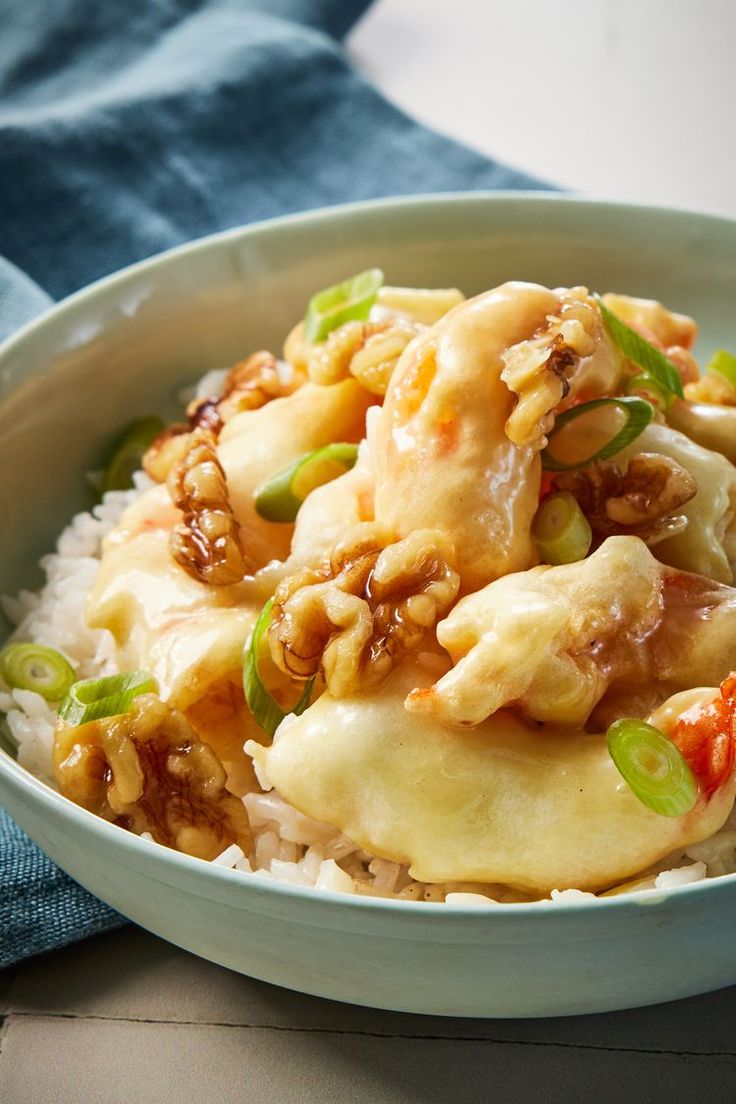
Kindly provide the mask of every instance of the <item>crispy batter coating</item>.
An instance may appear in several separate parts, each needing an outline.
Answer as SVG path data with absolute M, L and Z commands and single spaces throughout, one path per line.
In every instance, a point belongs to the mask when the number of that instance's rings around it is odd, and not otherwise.
M 169 473 L 168 485 L 172 500 L 184 515 L 183 519 L 171 532 L 169 542 L 170 553 L 176 562 L 195 578 L 214 586 L 226 586 L 240 582 L 248 572 L 248 564 L 242 545 L 239 526 L 234 516 L 228 494 L 226 478 L 217 456 L 215 438 L 211 429 L 199 427 L 189 435 L 189 446 L 185 455 Z
M 670 311 L 659 301 L 634 297 L 609 292 L 603 295 L 604 304 L 624 322 L 641 332 L 645 337 L 664 350 L 679 347 L 689 351 L 698 336 L 698 326 L 690 316 Z
M 336 546 L 328 564 L 318 570 L 305 568 L 284 580 L 276 590 L 269 640 L 272 657 L 281 670 L 298 679 L 307 679 L 322 670 L 330 691 L 338 698 L 382 683 L 400 658 L 418 645 L 424 636 L 449 609 L 459 590 L 459 577 L 453 568 L 454 552 L 451 543 L 441 532 L 419 529 L 403 540 L 392 544 L 387 529 L 372 523 L 356 526 L 349 536 Z
M 129 713 L 99 720 L 77 727 L 59 721 L 54 738 L 54 768 L 60 791 L 76 803 L 135 833 L 149 832 L 157 842 L 198 857 L 210 859 L 234 842 L 247 853 L 252 839 L 243 802 L 226 790 L 226 771 L 210 747 L 200 740 L 185 718 L 165 705 L 155 694 L 137 696 Z
M 456 665 L 429 690 L 418 690 L 407 697 L 407 709 L 458 724 L 474 725 L 509 704 L 536 721 L 582 726 L 605 696 L 626 704 L 618 716 L 629 715 L 632 701 L 644 702 L 643 714 L 674 691 L 719 681 L 730 671 L 736 646 L 736 590 L 697 575 L 672 570 L 658 562 L 640 539 L 614 535 L 586 560 L 561 566 L 537 568 L 503 578 L 462 599 L 438 626 L 437 637 Z
M 564 401 L 586 388 L 598 394 L 612 393 L 620 373 L 619 358 L 604 329 L 600 312 L 584 287 L 559 291 L 559 308 L 547 317 L 541 329 L 531 337 L 507 348 L 502 355 L 504 366 L 500 377 L 519 400 L 506 423 L 506 434 L 513 444 L 538 451 L 546 446 L 548 433 L 553 426 L 555 413 Z
M 736 407 L 736 388 L 726 377 L 715 371 L 710 371 L 705 375 L 686 385 L 684 390 L 686 399 L 691 402 L 704 403 L 730 407 Z
M 694 497 L 698 488 L 694 477 L 675 460 L 660 454 L 643 452 L 633 456 L 624 470 L 613 461 L 596 461 L 583 470 L 560 473 L 552 482 L 556 490 L 567 491 L 574 496 L 589 521 L 594 532 L 601 536 L 617 534 L 638 536 L 650 546 L 687 528 L 687 517 L 677 513 L 678 509 Z
M 234 365 L 227 377 L 221 396 L 193 399 L 187 408 L 188 424 L 176 424 L 166 427 L 152 443 L 143 458 L 143 467 L 149 476 L 160 483 L 165 481 L 174 465 L 182 460 L 190 446 L 189 435 L 197 428 L 210 429 L 216 438 L 223 425 L 238 413 L 259 408 L 273 399 L 291 394 L 304 380 L 294 372 L 291 380 L 284 380 L 278 370 L 277 361 L 271 352 L 261 350 Z

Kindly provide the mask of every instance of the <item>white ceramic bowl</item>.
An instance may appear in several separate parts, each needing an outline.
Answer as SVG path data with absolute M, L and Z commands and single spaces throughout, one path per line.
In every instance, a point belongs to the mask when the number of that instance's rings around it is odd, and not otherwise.
M 82 473 L 98 463 L 113 433 L 137 414 L 167 410 L 181 385 L 258 347 L 277 347 L 312 291 L 367 266 L 381 265 L 392 284 L 456 285 L 473 294 L 511 277 L 655 296 L 698 317 L 704 334 L 700 351 L 733 344 L 733 304 L 736 300 L 736 222 L 694 214 L 550 196 L 478 194 L 387 201 L 337 208 L 235 230 L 177 249 L 101 281 L 49 311 L 0 348 L 0 496 L 4 538 L 0 552 L 0 590 L 7 594 L 36 581 L 32 565 L 83 500 Z M 736 947 L 732 934 L 736 903 L 736 877 L 591 903 L 515 905 L 477 909 L 343 896 L 252 879 L 145 842 L 89 814 L 47 788 L 0 752 L 0 798 L 17 821 L 60 866 L 102 899 L 153 932 L 208 959 L 270 982 L 335 999 L 400 1010 L 470 1016 L 543 1016 L 607 1010 L 669 1000 L 736 982 Z

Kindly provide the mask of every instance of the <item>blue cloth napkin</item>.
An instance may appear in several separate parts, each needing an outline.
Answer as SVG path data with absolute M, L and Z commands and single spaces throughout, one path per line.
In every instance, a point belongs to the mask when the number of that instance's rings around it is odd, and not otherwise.
M 0 41 L 0 253 L 0 337 L 13 331 L 55 300 L 120 267 L 192 238 L 265 217 L 368 197 L 459 189 L 544 187 L 536 181 L 426 130 L 387 102 L 349 66 L 341 46 L 342 38 L 370 4 L 369 0 L 132 0 L 105 4 L 93 0 L 4 0 Z M 68 878 L 0 811 L 0 967 L 125 922 Z

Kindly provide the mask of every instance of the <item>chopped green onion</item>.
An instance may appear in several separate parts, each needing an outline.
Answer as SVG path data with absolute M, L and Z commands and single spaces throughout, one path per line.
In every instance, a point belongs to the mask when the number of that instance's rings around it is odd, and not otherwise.
M 671 393 L 663 391 L 654 379 L 646 373 L 640 373 L 629 378 L 626 383 L 626 389 L 627 395 L 639 396 L 649 402 L 656 408 L 665 410 L 669 407 L 671 400 Z
M 256 491 L 255 506 L 259 515 L 267 520 L 277 522 L 293 522 L 303 501 L 311 491 L 343 474 L 354 466 L 357 458 L 358 445 L 345 443 L 334 443 L 304 455 L 276 475 Z
M 635 396 L 596 399 L 571 408 L 558 415 L 546 449 L 542 453 L 542 466 L 548 471 L 565 471 L 581 468 L 594 461 L 606 459 L 615 455 L 637 438 L 651 421 L 654 414 L 654 408 L 650 402 Z M 575 420 L 593 410 L 606 407 L 612 407 L 622 411 L 627 420 L 622 428 L 613 434 L 602 446 L 586 457 L 568 463 L 556 458 L 551 451 L 551 445 L 561 430 Z
M 384 274 L 379 268 L 364 271 L 342 282 L 329 287 L 317 293 L 310 299 L 304 319 L 305 337 L 309 342 L 318 342 L 324 340 L 330 332 L 347 321 L 355 320 L 364 321 L 368 319 L 370 310 L 374 303 L 379 289 L 384 284 Z
M 669 358 L 623 321 L 608 308 L 599 295 L 595 295 L 604 323 L 613 342 L 624 356 L 646 372 L 663 393 L 671 396 L 684 397 L 682 381 L 676 366 Z
M 132 422 L 117 446 L 101 478 L 99 488 L 101 493 L 113 490 L 125 490 L 131 486 L 133 473 L 140 468 L 143 455 L 156 437 L 160 434 L 165 426 L 159 417 L 142 417 Z
M 713 355 L 707 366 L 707 372 L 717 372 L 722 376 L 736 389 L 736 356 L 725 350 L 717 350 Z
M 584 559 L 588 552 L 592 541 L 592 533 L 590 525 L 573 495 L 568 492 L 559 492 L 548 496 L 539 507 L 532 525 L 532 534 L 541 554 L 544 563 L 554 565 L 576 562 Z
M 614 764 L 634 794 L 646 806 L 662 816 L 680 816 L 693 809 L 698 797 L 697 782 L 681 753 L 674 743 L 655 727 L 641 720 L 625 718 L 612 723 L 607 733 L 607 746 Z
M 14 688 L 33 691 L 39 694 L 48 701 L 58 701 L 63 698 L 74 681 L 75 672 L 68 660 L 56 650 L 39 644 L 29 643 L 17 643 L 6 646 L 0 653 L 0 674 L 7 684 Z
M 314 677 L 306 683 L 303 693 L 291 710 L 284 711 L 266 689 L 259 673 L 259 651 L 262 638 L 269 624 L 274 600 L 270 598 L 265 604 L 257 620 L 249 640 L 246 644 L 243 661 L 243 684 L 246 701 L 250 710 L 257 722 L 271 738 L 282 721 L 290 712 L 299 715 L 308 707 L 314 682 Z
M 59 710 L 59 717 L 71 725 L 79 726 L 95 720 L 127 713 L 136 697 L 142 694 L 157 691 L 157 683 L 147 671 L 136 671 L 102 678 L 78 681 L 71 686 Z

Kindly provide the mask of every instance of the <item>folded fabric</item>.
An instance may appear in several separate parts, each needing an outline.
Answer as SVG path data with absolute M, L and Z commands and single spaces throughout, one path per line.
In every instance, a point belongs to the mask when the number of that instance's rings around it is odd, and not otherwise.
M 371 0 L 133 0 L 103 5 L 94 0 L 4 0 L 0 52 L 0 253 L 0 336 L 7 335 L 54 300 L 122 266 L 192 238 L 265 217 L 368 197 L 459 189 L 540 187 L 544 185 L 425 129 L 384 100 L 348 63 L 339 42 L 368 6 Z M 56 868 L 0 810 L 0 966 L 125 922 Z

